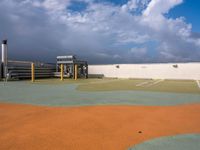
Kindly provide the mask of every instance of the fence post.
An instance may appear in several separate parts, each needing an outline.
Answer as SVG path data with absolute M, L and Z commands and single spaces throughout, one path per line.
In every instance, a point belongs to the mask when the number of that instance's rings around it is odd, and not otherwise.
M 61 65 L 61 80 L 62 82 L 64 78 L 63 75 L 64 77 L 63 71 L 64 73 L 64 68 L 62 63 Z
M 76 63 L 75 66 L 75 78 L 73 79 L 77 80 L 77 75 L 78 67 Z
M 35 67 L 34 63 L 31 63 L 31 81 L 34 82 L 35 80 Z

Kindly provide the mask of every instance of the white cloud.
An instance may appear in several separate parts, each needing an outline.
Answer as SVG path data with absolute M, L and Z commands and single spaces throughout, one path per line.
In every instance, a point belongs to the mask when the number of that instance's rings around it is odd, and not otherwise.
M 166 13 L 168 13 L 169 10 L 177 5 L 182 3 L 184 1 L 182 0 L 151 0 L 151 1 L 146 9 L 143 14 L 145 15 L 143 16 L 147 16 L 158 17 Z
M 121 10 L 124 12 L 138 10 L 140 11 L 144 9 L 149 2 L 151 0 L 129 0 L 127 3 L 121 6 Z
M 138 7 L 137 2 L 136 0 L 131 0 L 127 2 L 127 4 L 122 5 L 121 9 L 123 10 L 121 11 L 126 11 L 124 12 L 135 9 Z
M 66 9 L 67 5 L 69 5 L 70 1 L 71 0 L 47 0 L 41 1 L 37 0 L 33 2 L 33 5 L 38 7 L 42 7 L 46 9 L 48 11 L 53 13 L 57 13 Z

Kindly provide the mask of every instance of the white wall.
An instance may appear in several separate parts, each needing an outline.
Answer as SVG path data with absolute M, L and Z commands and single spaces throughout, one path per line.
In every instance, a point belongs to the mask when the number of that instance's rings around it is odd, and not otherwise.
M 89 74 L 104 74 L 105 77 L 109 77 L 126 78 L 144 78 L 163 79 L 191 79 L 200 80 L 200 63 L 165 63 L 161 64 L 122 64 L 104 65 L 89 65 Z M 174 65 L 178 65 L 178 67 L 176 68 L 172 66 Z M 119 65 L 119 69 L 115 66 Z

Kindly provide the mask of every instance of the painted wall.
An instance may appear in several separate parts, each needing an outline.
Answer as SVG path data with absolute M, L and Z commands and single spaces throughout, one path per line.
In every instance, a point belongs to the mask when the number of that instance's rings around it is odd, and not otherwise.
M 126 78 L 143 78 L 162 79 L 191 79 L 200 80 L 200 63 L 165 63 L 161 64 L 123 64 L 103 65 L 89 65 L 89 74 L 104 74 L 105 77 L 109 77 Z

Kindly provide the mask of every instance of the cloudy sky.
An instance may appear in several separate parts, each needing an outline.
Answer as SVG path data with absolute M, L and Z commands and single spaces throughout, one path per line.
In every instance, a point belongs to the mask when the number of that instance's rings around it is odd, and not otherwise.
M 7 38 L 9 45 L 9 59 L 26 60 L 33 60 L 49 62 L 55 62 L 56 55 L 63 55 L 74 54 L 81 58 L 88 60 L 90 64 L 121 63 L 136 63 L 159 62 L 177 62 L 200 61 L 200 22 L 199 18 L 200 10 L 200 0 L 0 0 L 0 39 Z

